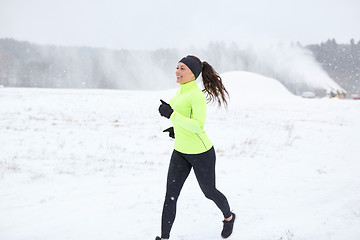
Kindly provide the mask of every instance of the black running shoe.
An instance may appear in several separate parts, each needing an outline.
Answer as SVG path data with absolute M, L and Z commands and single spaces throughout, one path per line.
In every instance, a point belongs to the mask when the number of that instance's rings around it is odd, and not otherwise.
M 229 221 L 225 221 L 224 219 L 223 224 L 223 229 L 221 233 L 221 235 L 223 238 L 227 238 L 232 234 L 234 223 L 236 216 L 233 212 L 232 215 L 232 219 Z
M 157 236 L 155 239 L 156 240 L 161 240 L 161 238 Z

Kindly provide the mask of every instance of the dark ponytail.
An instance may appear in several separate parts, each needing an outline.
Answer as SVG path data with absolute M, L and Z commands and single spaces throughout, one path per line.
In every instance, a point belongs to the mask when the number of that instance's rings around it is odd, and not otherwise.
M 230 97 L 222 82 L 222 80 L 218 73 L 216 72 L 212 66 L 205 61 L 203 62 L 202 63 L 202 78 L 203 82 L 204 90 L 202 90 L 206 95 L 208 101 L 211 102 L 215 101 L 216 98 L 219 105 L 220 107 L 222 102 L 227 107 L 227 103 L 226 96 Z
M 211 65 L 206 62 L 202 62 L 198 57 L 192 55 L 188 55 L 179 61 L 185 64 L 191 70 L 195 77 L 195 80 L 202 72 L 202 77 L 204 89 L 202 90 L 205 94 L 208 101 L 211 102 L 215 101 L 216 98 L 220 107 L 222 102 L 226 107 L 227 103 L 226 96 L 230 96 L 229 95 L 222 82 L 222 80 L 218 73 L 214 69 Z

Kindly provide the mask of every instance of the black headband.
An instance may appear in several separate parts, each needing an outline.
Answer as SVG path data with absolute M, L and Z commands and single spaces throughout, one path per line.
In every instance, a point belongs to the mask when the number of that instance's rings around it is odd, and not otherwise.
M 200 61 L 194 57 L 190 55 L 189 55 L 178 61 L 183 63 L 191 70 L 195 77 L 196 80 L 198 76 L 199 76 L 202 71 L 202 65 Z

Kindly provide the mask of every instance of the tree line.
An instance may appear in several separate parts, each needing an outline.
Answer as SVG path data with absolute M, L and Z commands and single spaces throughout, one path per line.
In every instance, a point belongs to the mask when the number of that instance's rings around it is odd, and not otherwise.
M 338 44 L 335 39 L 330 39 L 320 44 L 312 45 L 306 47 L 311 50 L 317 61 L 321 64 L 323 68 L 329 75 L 333 79 L 349 93 L 353 93 L 360 94 L 360 40 L 356 44 L 354 39 L 350 40 L 349 44 Z
M 145 63 L 158 55 L 160 50 L 155 52 L 143 51 L 114 50 L 83 47 L 44 46 L 26 42 L 17 41 L 13 39 L 0 39 L 0 85 L 7 87 L 74 88 L 91 88 L 134 89 L 143 85 L 142 81 Z M 160 62 L 154 71 L 160 71 L 164 62 Z
M 168 80 L 174 78 L 175 66 L 180 57 L 189 52 L 202 56 L 215 67 L 218 73 L 235 70 L 246 70 L 256 72 L 278 79 L 291 91 L 296 94 L 306 90 L 307 85 L 295 85 L 287 79 L 291 77 L 272 67 L 264 66 L 264 62 L 259 64 L 259 60 L 262 56 L 255 58 L 253 50 L 241 49 L 235 44 L 228 45 L 221 42 L 211 43 L 204 49 L 160 49 L 151 51 L 143 50 L 118 50 L 84 47 L 66 47 L 46 45 L 42 45 L 10 39 L 0 39 L 0 85 L 7 87 L 76 88 L 142 89 L 163 89 L 176 86 L 175 82 Z M 349 44 L 339 44 L 334 39 L 318 44 L 304 46 L 296 45 L 309 51 L 331 78 L 350 93 L 360 93 L 359 82 L 360 78 L 360 40 L 357 44 L 353 39 Z M 297 74 L 301 75 L 302 68 Z

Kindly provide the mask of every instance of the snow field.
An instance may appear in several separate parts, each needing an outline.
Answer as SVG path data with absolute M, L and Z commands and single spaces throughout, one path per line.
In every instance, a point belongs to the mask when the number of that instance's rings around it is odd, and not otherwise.
M 160 234 L 160 222 L 168 163 L 172 151 L 173 143 L 162 130 L 170 126 L 170 121 L 160 117 L 157 111 L 161 99 L 168 101 L 176 90 L 160 91 L 78 90 L 60 89 L 20 89 L 2 88 L 0 95 L 0 239 L 8 240 L 61 239 L 151 239 Z M 332 240 L 345 239 L 358 240 L 360 235 L 360 165 L 359 160 L 360 102 L 334 99 L 304 99 L 291 95 L 277 81 L 243 71 L 223 74 L 224 82 L 231 95 L 228 109 L 221 109 L 209 104 L 206 130 L 215 147 L 217 155 L 217 188 L 227 196 L 232 208 L 238 215 L 232 239 L 300 239 Z M 214 204 L 203 196 L 192 172 L 184 186 L 178 202 L 178 211 L 171 239 L 220 239 L 222 215 Z

